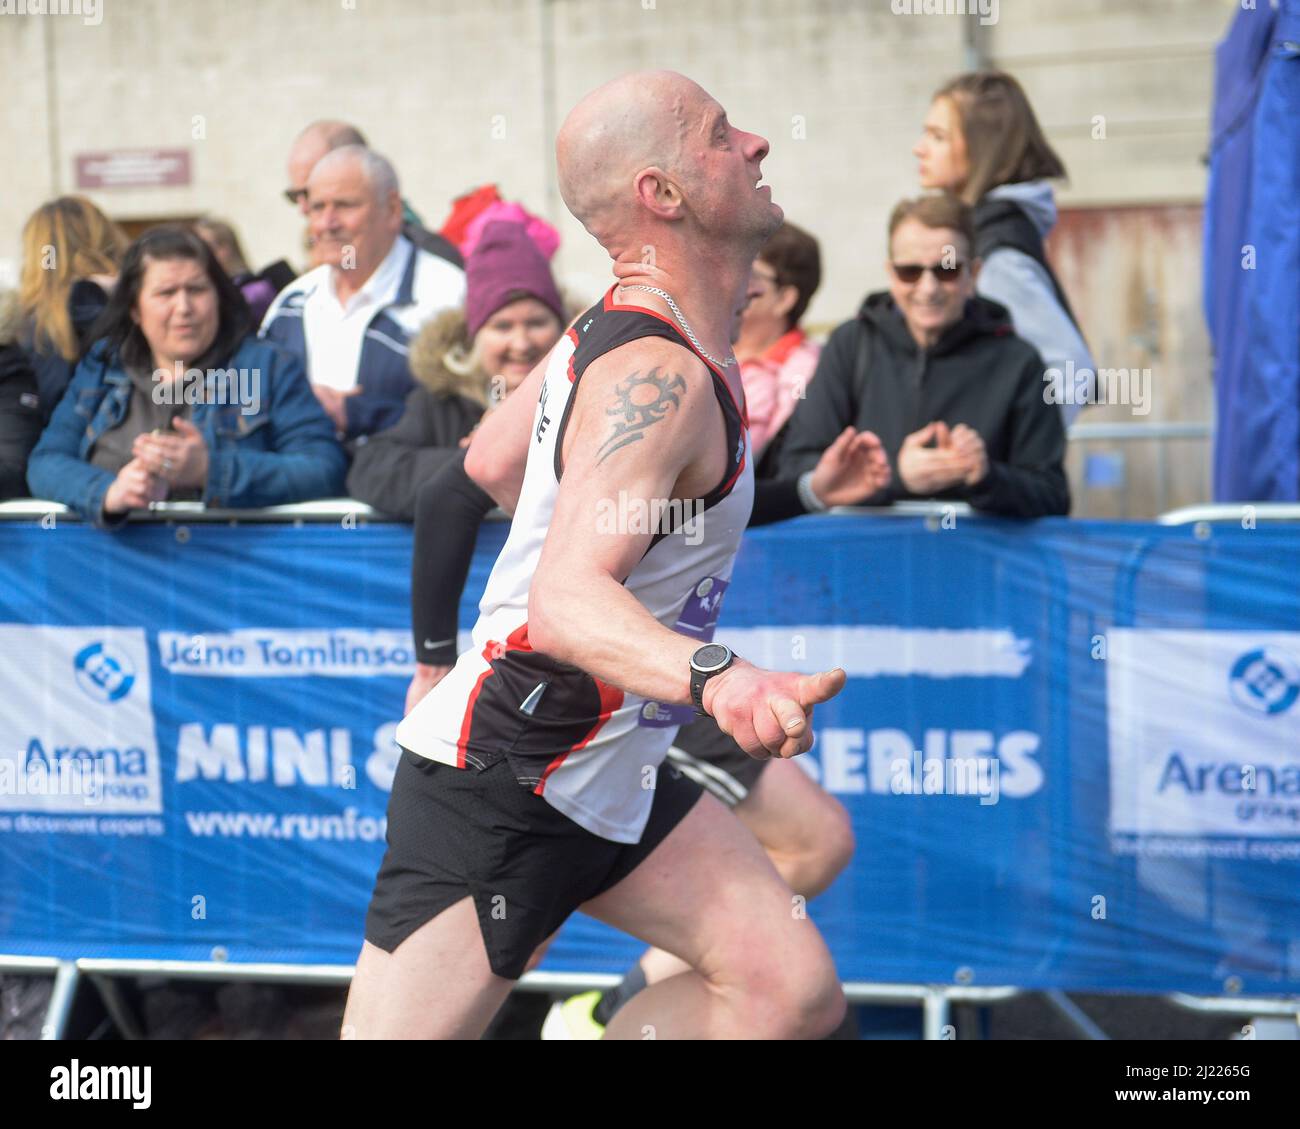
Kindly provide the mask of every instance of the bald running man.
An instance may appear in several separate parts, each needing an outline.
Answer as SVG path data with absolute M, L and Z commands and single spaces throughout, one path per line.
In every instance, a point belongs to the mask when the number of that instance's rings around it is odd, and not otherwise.
M 841 669 L 810 676 L 759 669 L 680 622 L 688 603 L 703 601 L 714 620 L 754 496 L 740 377 L 727 343 L 755 252 L 783 218 L 760 174 L 767 141 L 732 126 L 717 101 L 681 74 L 650 72 L 621 77 L 585 97 L 566 119 L 556 143 L 564 203 L 619 265 L 653 261 L 652 284 L 629 272 L 572 327 L 546 360 L 511 531 L 486 586 L 472 648 L 403 721 L 397 739 L 403 749 L 389 806 L 388 838 L 344 1019 L 344 1038 L 480 1037 L 535 950 L 577 909 L 681 958 L 689 970 L 646 987 L 615 1015 L 605 1037 L 821 1038 L 839 1025 L 846 1004 L 826 945 L 754 838 L 718 801 L 672 769 L 658 772 L 676 729 L 643 722 L 676 705 L 703 709 L 752 756 L 790 758 L 812 746 L 812 709 L 844 687 Z M 608 520 L 610 513 L 667 513 L 657 528 Z

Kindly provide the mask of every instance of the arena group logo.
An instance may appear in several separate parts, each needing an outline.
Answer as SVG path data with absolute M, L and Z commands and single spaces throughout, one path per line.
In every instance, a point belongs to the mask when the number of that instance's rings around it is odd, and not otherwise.
M 1300 697 L 1300 664 L 1289 655 L 1274 647 L 1265 647 L 1250 651 L 1240 656 L 1232 666 L 1229 676 L 1229 691 L 1233 701 L 1247 712 L 1269 715 L 1283 714 L 1292 708 Z
M 47 797 L 76 797 L 87 806 L 101 803 L 105 795 L 106 772 L 103 760 L 95 757 L 87 750 L 75 750 L 85 755 L 60 757 L 57 750 L 50 756 L 37 737 L 28 743 L 26 757 L 20 765 L 16 760 L 0 759 L 0 796 L 27 797 L 40 801 Z M 42 806 L 39 801 L 32 806 Z
M 128 695 L 135 682 L 135 669 L 129 657 L 122 650 L 111 643 L 97 641 L 81 649 L 74 658 L 74 669 L 77 684 L 85 694 L 97 702 L 112 703 L 120 701 Z
M 1300 840 L 1300 660 L 1300 632 L 1112 628 L 1107 634 L 1107 653 L 1112 836 L 1136 836 L 1142 843 L 1113 839 L 1122 852 L 1180 850 L 1192 857 L 1258 857 L 1249 839 Z M 1176 848 L 1150 838 L 1176 837 Z
M 6 678 L 6 694 L 0 705 L 0 731 L 7 737 L 0 745 L 0 814 L 18 813 L 7 830 L 82 833 L 127 833 L 111 830 L 102 817 L 161 815 L 162 803 L 157 737 L 152 705 L 150 668 L 145 629 L 110 626 L 0 625 L 0 652 L 27 656 Z M 76 816 L 74 820 L 58 822 L 61 815 Z

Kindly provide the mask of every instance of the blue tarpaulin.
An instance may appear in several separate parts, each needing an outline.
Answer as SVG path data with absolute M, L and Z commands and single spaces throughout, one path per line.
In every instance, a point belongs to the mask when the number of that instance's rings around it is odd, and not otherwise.
M 847 872 L 807 910 L 826 935 L 845 980 L 994 984 L 1083 989 L 1219 991 L 1235 975 L 1246 992 L 1300 992 L 1300 532 L 1283 528 L 1216 528 L 1208 539 L 1181 528 L 1052 519 L 1034 523 L 820 516 L 747 533 L 717 635 L 755 663 L 788 669 L 846 668 L 846 691 L 816 712 L 817 748 L 801 760 L 850 811 L 858 846 Z M 114 535 L 76 524 L 3 523 L 0 538 L 0 953 L 78 957 L 351 963 L 359 950 L 367 901 L 383 850 L 384 815 L 398 750 L 392 741 L 413 659 L 408 626 L 410 530 L 399 526 L 132 526 Z M 542 967 L 604 971 L 625 969 L 639 946 L 593 921 L 573 918 Z M 461 619 L 466 628 L 505 527 L 485 526 Z
M 1241 7 L 1216 55 L 1216 77 L 1205 231 L 1205 312 L 1214 349 L 1217 417 L 1213 492 L 1219 501 L 1300 501 L 1300 0 L 1282 0 L 1276 11 L 1267 3 Z

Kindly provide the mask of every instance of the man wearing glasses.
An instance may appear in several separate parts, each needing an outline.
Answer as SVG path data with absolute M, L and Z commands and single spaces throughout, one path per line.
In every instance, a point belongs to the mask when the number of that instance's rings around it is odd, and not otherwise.
M 1064 469 L 1065 433 L 1043 377 L 1044 364 L 1033 347 L 1014 335 L 1007 309 L 975 294 L 978 260 L 972 260 L 973 232 L 970 208 L 954 197 L 943 195 L 902 201 L 889 219 L 889 290 L 867 296 L 856 318 L 836 328 L 822 353 L 806 398 L 792 415 L 781 454 L 781 476 L 795 476 L 811 468 L 846 426 L 870 429 L 880 437 L 894 470 L 890 483 L 864 504 L 883 505 L 906 499 L 957 499 L 987 513 L 1026 518 L 1069 513 L 1070 498 Z
M 306 220 L 310 218 L 307 202 L 307 182 L 313 168 L 329 151 L 349 145 L 368 147 L 368 142 L 357 128 L 347 123 L 334 120 L 321 120 L 309 124 L 296 138 L 290 150 L 287 163 L 287 173 L 290 186 L 283 191 L 284 198 L 299 210 Z M 401 201 L 402 213 L 402 235 L 417 247 L 446 260 L 456 266 L 464 268 L 463 258 L 455 245 L 438 233 L 427 230 L 404 197 Z M 312 256 L 311 267 L 322 265 L 309 231 L 306 237 L 307 247 Z
M 294 354 L 305 367 L 312 389 L 342 439 L 353 442 L 397 423 L 413 385 L 407 364 L 408 344 L 428 318 L 464 302 L 465 272 L 416 246 L 402 234 L 402 206 L 396 173 L 386 158 L 358 144 L 332 149 L 313 166 L 308 179 L 307 214 L 319 264 L 279 293 L 263 321 L 260 334 Z

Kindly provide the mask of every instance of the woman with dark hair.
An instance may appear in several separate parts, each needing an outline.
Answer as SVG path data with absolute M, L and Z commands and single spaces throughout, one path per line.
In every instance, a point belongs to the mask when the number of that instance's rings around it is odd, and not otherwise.
M 78 367 L 67 392 L 31 456 L 27 480 L 34 496 L 65 503 L 100 526 L 120 524 L 131 510 L 165 498 L 198 499 L 212 507 L 260 507 L 340 494 L 347 461 L 296 360 L 251 335 L 248 307 L 206 245 L 193 231 L 170 225 L 149 230 L 127 250 L 118 283 L 92 333 L 96 341 Z
M 799 324 L 821 281 L 820 248 L 815 238 L 787 220 L 767 241 L 757 255 L 752 268 L 748 302 L 741 315 L 734 350 L 741 367 L 752 453 L 757 460 L 756 473 L 761 477 L 773 477 L 779 464 L 779 455 L 789 419 L 815 373 L 821 345 L 808 338 Z
M 217 260 L 250 307 L 252 326 L 259 326 L 281 286 L 292 280 L 292 276 L 279 287 L 267 275 L 282 264 L 274 264 L 261 273 L 254 274 L 248 266 L 238 235 L 228 222 L 206 216 L 194 224 L 195 231 L 209 246 Z
M 1044 241 L 1058 217 L 1050 180 L 1066 177 L 1065 166 L 1046 139 L 1022 88 L 1012 76 L 1001 72 L 979 72 L 960 75 L 937 90 L 913 153 L 919 159 L 921 187 L 949 191 L 974 208 L 975 257 L 981 261 L 977 282 L 978 294 L 1007 308 L 1017 335 L 1036 347 L 1053 376 L 1050 402 L 1059 403 L 1066 426 L 1095 395 L 1095 364 L 1065 294 L 1044 254 Z

